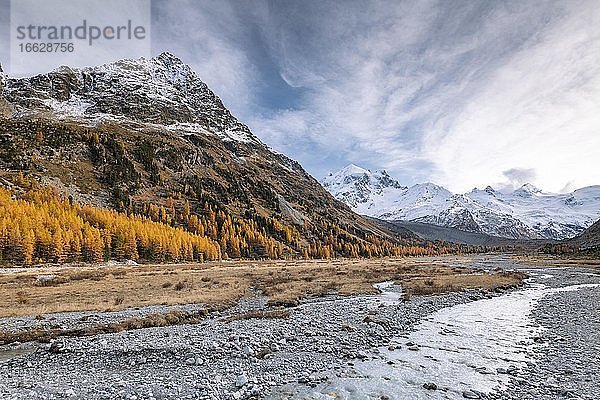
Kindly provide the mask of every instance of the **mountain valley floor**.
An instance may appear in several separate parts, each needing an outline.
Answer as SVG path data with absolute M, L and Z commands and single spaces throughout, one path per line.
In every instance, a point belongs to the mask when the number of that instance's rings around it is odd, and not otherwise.
M 280 261 L 276 260 L 254 261 L 223 261 L 200 264 L 162 264 L 142 265 L 114 262 L 98 265 L 71 265 L 30 268 L 12 268 L 0 269 L 0 317 L 17 316 L 79 311 L 114 311 L 127 308 L 160 305 L 166 306 L 192 304 L 201 304 L 211 309 L 224 309 L 236 304 L 240 299 L 260 293 L 268 296 L 270 305 L 293 305 L 303 298 L 331 294 L 350 295 L 379 293 L 372 284 L 392 280 L 401 285 L 409 294 L 434 294 L 477 288 L 493 291 L 497 288 L 506 288 L 521 284 L 523 274 L 513 271 L 474 271 L 464 266 L 471 261 L 469 257 L 443 258 L 402 258 L 309 260 Z
M 498 255 L 411 259 L 239 262 L 214 263 L 207 265 L 106 265 L 98 267 L 51 267 L 0 271 L 0 291 L 2 303 L 0 362 L 0 397 L 14 399 L 143 399 L 264 399 L 396 399 L 421 398 L 542 399 L 569 398 L 594 399 L 600 395 L 593 381 L 599 372 L 596 364 L 600 343 L 595 325 L 600 279 L 596 266 L 558 260 L 527 259 Z M 408 341 L 433 317 L 454 307 L 484 304 L 537 289 L 546 291 L 530 303 L 531 311 L 523 314 L 525 339 L 515 347 L 528 359 L 503 369 L 479 364 L 466 366 L 483 378 L 505 382 L 488 392 L 463 387 L 459 377 L 454 385 L 440 382 L 434 373 L 419 369 L 429 379 L 395 385 L 393 390 L 385 385 L 404 365 L 387 357 L 388 350 L 407 360 L 414 354 L 425 354 L 431 343 Z M 354 382 L 366 379 L 378 388 L 344 393 L 346 386 L 335 386 L 338 379 Z M 375 370 L 365 376 L 361 368 L 379 362 L 391 370 Z M 460 335 L 458 328 L 454 334 L 442 330 L 435 335 Z M 557 291 L 578 284 L 577 291 Z M 517 286 L 528 273 L 524 286 Z M 506 315 L 520 311 L 507 309 Z M 469 352 L 459 347 L 457 353 Z

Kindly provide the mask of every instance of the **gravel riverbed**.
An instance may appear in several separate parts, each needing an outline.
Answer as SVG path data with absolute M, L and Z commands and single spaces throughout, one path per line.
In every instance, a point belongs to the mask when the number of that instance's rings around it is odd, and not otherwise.
M 560 291 L 543 297 L 533 310 L 532 318 L 542 329 L 540 335 L 535 338 L 537 345 L 531 351 L 534 362 L 529 363 L 527 368 L 517 373 L 510 383 L 509 390 L 492 394 L 486 397 L 490 399 L 584 399 L 595 400 L 600 399 L 600 299 L 600 271 L 575 268 L 545 268 L 544 284 L 554 288 L 564 288 L 574 285 L 584 285 L 576 291 Z
M 51 352 L 49 344 L 16 344 L 0 347 L 0 399 L 189 399 L 336 398 L 310 391 L 319 388 L 340 377 L 352 376 L 356 366 L 375 360 L 386 360 L 381 349 L 418 351 L 424 343 L 407 343 L 410 333 L 420 322 L 440 310 L 488 298 L 492 294 L 472 291 L 429 297 L 414 296 L 405 303 L 392 294 L 402 289 L 390 286 L 385 296 L 365 296 L 346 298 L 328 297 L 307 300 L 297 307 L 290 308 L 290 317 L 275 319 L 257 319 L 226 321 L 226 317 L 250 310 L 266 309 L 265 299 L 257 295 L 222 313 L 212 313 L 199 324 L 144 329 L 89 337 L 58 339 L 60 352 Z M 600 288 L 587 287 L 576 291 L 557 292 L 541 298 L 533 309 L 532 324 L 540 327 L 532 330 L 531 362 L 524 368 L 501 372 L 510 377 L 505 391 L 463 393 L 463 397 L 498 399 L 553 399 L 569 397 L 587 399 L 600 398 L 600 392 L 597 387 L 599 346 L 598 303 Z M 16 330 L 41 324 L 49 324 L 72 328 L 94 321 L 105 322 L 169 309 L 159 308 L 129 310 L 96 316 L 85 313 L 54 314 L 41 321 L 31 318 L 9 318 L 1 320 L 3 329 Z M 600 277 L 586 269 L 536 268 L 528 285 L 542 282 L 549 288 L 580 284 L 600 283 Z M 397 388 L 385 393 L 354 393 L 343 398 L 351 399 L 407 399 L 418 398 Z M 470 265 L 474 268 L 511 268 L 516 264 L 506 257 L 476 257 Z M 438 392 L 438 398 L 454 398 L 432 386 L 422 387 L 418 389 L 426 394 Z

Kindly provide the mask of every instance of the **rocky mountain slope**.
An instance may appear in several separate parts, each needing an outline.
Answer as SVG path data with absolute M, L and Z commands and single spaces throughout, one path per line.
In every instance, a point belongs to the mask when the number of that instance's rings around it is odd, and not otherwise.
M 596 250 L 600 250 L 600 219 L 581 234 L 569 241 L 569 243 L 575 245 L 579 247 L 579 249 L 585 250 L 592 249 Z
M 398 221 L 387 221 L 386 226 L 393 230 L 407 230 L 417 235 L 422 238 L 429 240 L 440 240 L 453 243 L 459 243 L 467 245 L 478 246 L 498 247 L 503 246 L 517 246 L 522 247 L 524 241 L 513 239 L 496 237 L 484 233 L 464 231 L 459 229 L 431 224 L 419 222 L 396 220 Z
M 298 254 L 308 249 L 326 255 L 386 252 L 401 242 L 398 237 L 359 216 L 327 192 L 296 162 L 269 149 L 227 110 L 221 101 L 185 63 L 167 52 L 151 59 L 125 60 L 101 66 L 78 69 L 63 67 L 46 74 L 17 79 L 1 75 L 0 88 L 1 113 L 4 118 L 0 123 L 0 172 L 2 185 L 18 191 L 22 175 L 67 192 L 75 201 L 137 213 L 149 213 L 151 204 L 182 213 L 195 213 L 207 219 L 212 210 L 230 214 L 244 221 L 259 234 L 271 235 L 287 253 Z M 239 227 L 220 227 L 238 233 Z M 218 231 L 213 233 L 215 240 L 222 236 Z
M 418 184 L 410 187 L 403 186 L 384 171 L 372 172 L 351 164 L 337 173 L 333 173 L 322 180 L 322 185 L 337 198 L 343 201 L 358 213 L 391 221 L 396 220 L 414 221 L 494 236 L 517 239 L 555 239 L 559 240 L 572 237 L 582 232 L 600 217 L 600 185 L 579 189 L 571 193 L 561 194 L 545 193 L 529 184 L 511 192 L 496 191 L 489 186 L 483 190 L 476 189 L 464 194 L 454 194 L 442 187 L 431 183 Z

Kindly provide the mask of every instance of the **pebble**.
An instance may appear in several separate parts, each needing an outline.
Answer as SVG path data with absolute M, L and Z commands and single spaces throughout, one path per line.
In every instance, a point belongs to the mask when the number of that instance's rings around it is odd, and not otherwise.
M 249 381 L 248 377 L 244 374 L 241 374 L 236 377 L 236 387 L 240 388 L 241 387 L 245 386 Z
M 467 399 L 478 399 L 482 398 L 478 394 L 473 391 L 469 390 L 465 390 L 467 391 L 463 391 L 462 396 Z

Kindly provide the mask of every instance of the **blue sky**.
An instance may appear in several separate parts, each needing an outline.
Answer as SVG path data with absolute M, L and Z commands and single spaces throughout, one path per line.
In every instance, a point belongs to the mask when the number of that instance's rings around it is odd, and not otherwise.
M 600 4 L 596 1 L 470 1 L 466 0 L 374 1 L 212 1 L 152 1 L 152 52 L 171 51 L 190 64 L 240 120 L 249 125 L 255 134 L 270 146 L 296 159 L 317 179 L 350 163 L 373 169 L 385 168 L 403 184 L 432 181 L 456 191 L 466 191 L 476 186 L 514 187 L 529 181 L 547 191 L 565 191 L 600 182 L 600 112 Z

